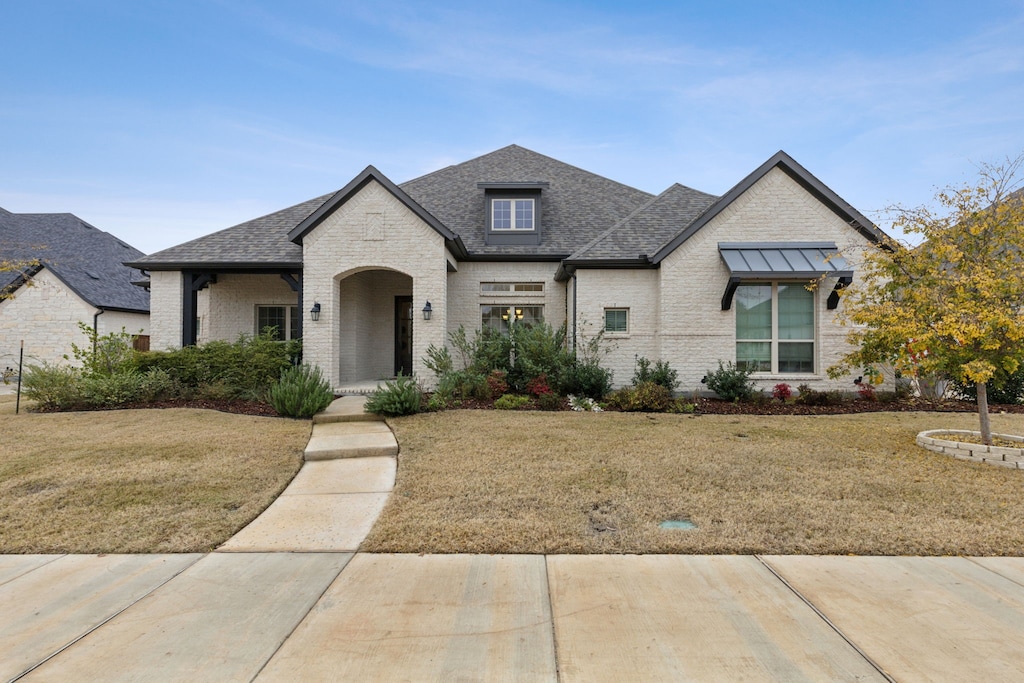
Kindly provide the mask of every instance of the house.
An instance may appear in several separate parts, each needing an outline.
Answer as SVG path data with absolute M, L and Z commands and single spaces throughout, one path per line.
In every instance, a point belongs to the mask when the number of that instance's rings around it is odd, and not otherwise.
M 829 380 L 824 371 L 845 349 L 846 332 L 833 321 L 839 290 L 856 276 L 850 255 L 883 237 L 874 225 L 785 153 L 779 151 L 720 198 L 676 183 L 656 196 L 513 145 L 398 185 L 371 165 L 338 191 L 130 262 L 150 275 L 153 348 L 174 347 L 250 333 L 275 324 L 285 337 L 302 337 L 305 361 L 320 366 L 338 391 L 410 371 L 431 382 L 422 360 L 429 345 L 442 345 L 457 327 L 508 329 L 509 321 L 565 324 L 576 343 L 603 330 L 612 349 L 604 360 L 618 386 L 631 381 L 637 356 L 668 361 L 678 371 L 683 388 L 695 388 L 720 359 L 752 366 L 763 386 L 780 382 L 847 387 Z M 824 277 L 814 292 L 806 284 Z
M 102 335 L 123 330 L 138 336 L 135 342 L 143 348 L 148 344 L 150 295 L 132 282 L 141 280 L 141 274 L 123 263 L 143 257 L 142 252 L 71 214 L 15 214 L 0 208 L 0 264 L 17 265 L 0 273 L 0 370 L 17 366 L 22 341 L 26 363 L 59 363 L 72 351 L 71 344 L 86 341 L 77 323 L 84 323 Z

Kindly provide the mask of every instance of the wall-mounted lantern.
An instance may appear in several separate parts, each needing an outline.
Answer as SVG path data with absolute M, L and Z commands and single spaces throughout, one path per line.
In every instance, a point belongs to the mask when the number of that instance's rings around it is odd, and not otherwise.
M 321 308 L 321 304 L 316 301 L 310 310 L 311 320 L 314 322 L 318 321 L 320 317 Z
M 428 300 L 422 310 L 424 320 L 427 321 L 431 320 L 432 314 L 432 308 L 431 304 Z

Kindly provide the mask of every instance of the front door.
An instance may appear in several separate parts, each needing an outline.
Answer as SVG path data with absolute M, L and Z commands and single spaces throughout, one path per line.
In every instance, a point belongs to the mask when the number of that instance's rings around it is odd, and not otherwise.
M 412 296 L 395 296 L 395 375 L 411 375 L 413 371 L 412 335 L 413 315 Z

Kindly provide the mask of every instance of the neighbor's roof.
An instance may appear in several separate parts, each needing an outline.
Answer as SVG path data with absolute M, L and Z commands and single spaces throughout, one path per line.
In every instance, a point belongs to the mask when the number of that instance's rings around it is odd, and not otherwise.
M 98 229 L 70 213 L 52 214 L 16 214 L 0 209 L 0 260 L 37 260 L 54 274 L 87 303 L 98 308 L 148 313 L 150 306 L 149 293 L 131 282 L 140 278 L 140 272 L 123 264 L 141 257 L 142 253 L 114 236 Z M 0 288 L 16 284 L 22 274 L 14 271 L 0 272 Z

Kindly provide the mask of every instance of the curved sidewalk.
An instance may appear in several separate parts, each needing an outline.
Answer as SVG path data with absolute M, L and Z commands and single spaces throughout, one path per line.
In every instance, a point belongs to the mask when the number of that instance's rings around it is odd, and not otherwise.
M 391 430 L 379 417 L 364 412 L 365 396 L 355 396 L 336 399 L 327 410 L 314 417 L 310 441 L 305 450 L 305 460 L 300 471 L 275 501 L 257 518 L 218 548 L 216 552 L 355 552 L 374 524 L 394 486 L 397 466 L 398 444 Z

